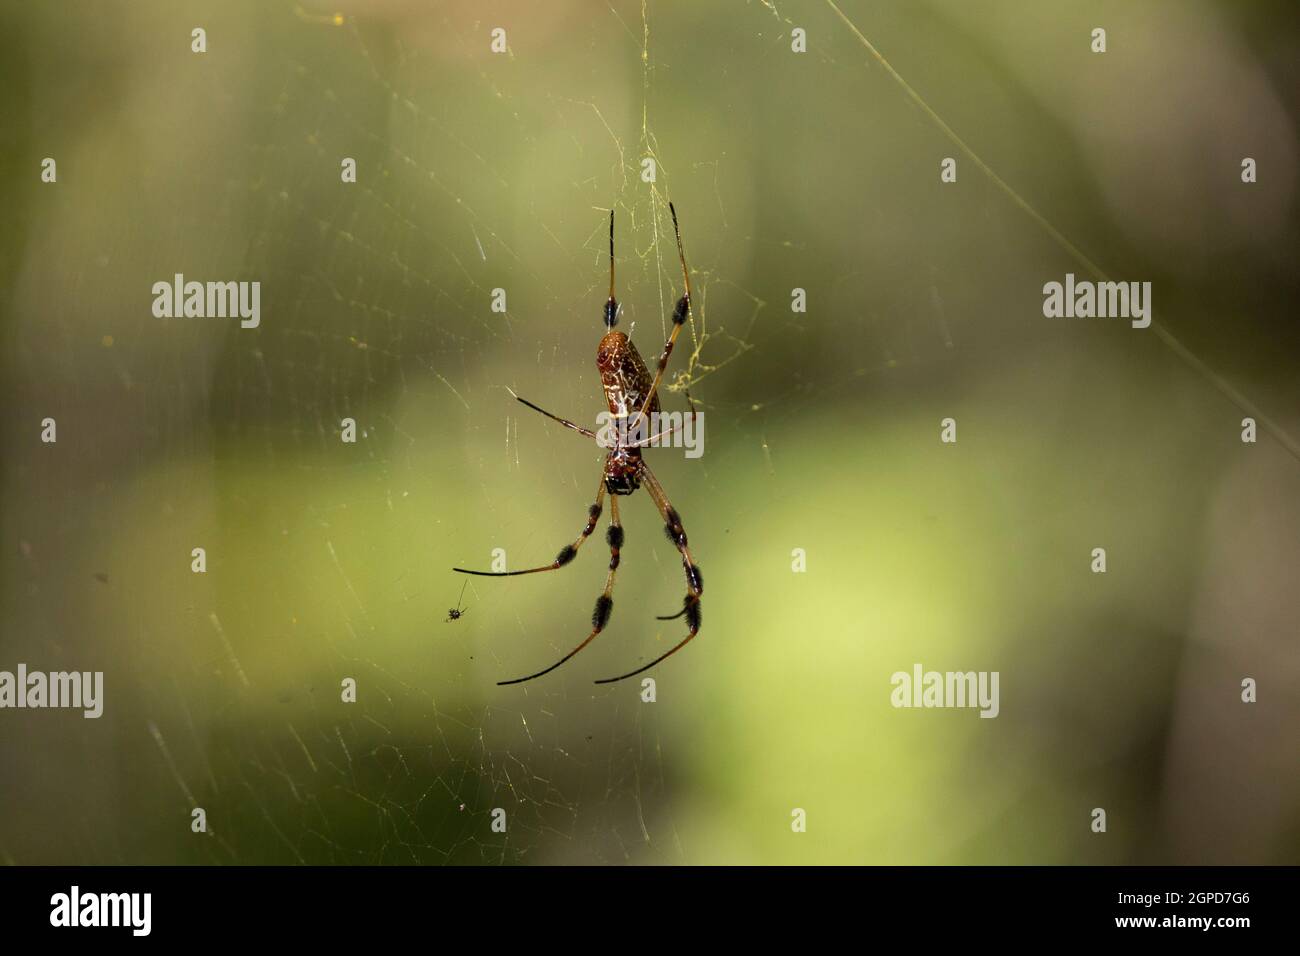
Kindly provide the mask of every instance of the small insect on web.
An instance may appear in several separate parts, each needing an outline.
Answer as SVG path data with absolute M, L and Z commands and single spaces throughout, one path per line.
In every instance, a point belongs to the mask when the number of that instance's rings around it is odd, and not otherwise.
M 511 576 L 556 570 L 570 563 L 598 525 L 606 492 L 610 495 L 611 520 L 606 537 L 611 554 L 605 586 L 593 609 L 591 634 L 556 663 L 525 677 L 498 682 L 502 685 L 521 683 L 540 677 L 561 666 L 591 643 L 607 624 L 613 609 L 612 593 L 624 538 L 617 501 L 619 496 L 628 496 L 644 484 L 665 522 L 665 532 L 681 554 L 687 587 L 681 611 L 657 619 L 669 621 L 684 615 L 688 626 L 688 636 L 653 661 L 618 677 L 598 680 L 598 684 L 620 681 L 651 669 L 694 639 L 701 626 L 702 576 L 690 553 L 682 520 L 642 456 L 642 449 L 676 431 L 678 426 L 639 441 L 624 442 L 625 436 L 634 436 L 648 413 L 656 422 L 660 407 L 657 392 L 677 338 L 690 313 L 690 281 L 675 209 L 669 202 L 685 289 L 674 310 L 672 330 L 663 348 L 653 381 L 638 350 L 624 333 L 615 330 L 619 306 L 614 294 L 614 213 L 611 209 L 609 238 L 610 286 L 603 317 L 607 331 L 598 345 L 597 363 L 609 411 L 618 426 L 612 431 L 618 438 L 606 457 L 595 501 L 589 508 L 587 522 L 577 541 L 564 547 L 550 564 L 520 571 L 490 572 L 453 568 L 456 572 L 485 576 Z M 515 395 L 518 402 L 593 440 L 598 439 L 595 433 Z M 688 414 L 694 419 L 694 405 Z M 631 428 L 624 427 L 632 417 Z
M 461 593 L 458 599 L 456 607 L 449 609 L 449 615 L 445 622 L 452 622 L 460 619 L 469 608 L 461 606 L 465 589 L 468 585 L 468 581 L 466 581 Z

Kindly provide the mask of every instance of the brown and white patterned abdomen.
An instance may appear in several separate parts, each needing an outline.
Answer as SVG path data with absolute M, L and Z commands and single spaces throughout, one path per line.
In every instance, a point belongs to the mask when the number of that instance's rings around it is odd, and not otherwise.
M 624 418 L 633 417 L 639 412 L 652 383 L 652 379 L 640 354 L 624 333 L 610 330 L 601 340 L 597 356 L 597 367 L 600 372 L 603 391 L 611 415 Z M 658 414 L 660 407 L 657 393 L 647 409 L 647 415 Z

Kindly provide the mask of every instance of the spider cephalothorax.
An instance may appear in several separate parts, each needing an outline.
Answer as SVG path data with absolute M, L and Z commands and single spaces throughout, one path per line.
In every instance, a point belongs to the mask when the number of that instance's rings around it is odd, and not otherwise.
M 606 458 L 604 468 L 604 479 L 606 489 L 610 495 L 627 496 L 639 489 L 641 482 L 641 474 L 644 464 L 639 448 L 620 448 L 610 451 Z
M 522 683 L 550 672 L 580 652 L 605 628 L 613 609 L 612 592 L 624 537 L 618 511 L 618 497 L 630 495 L 644 484 L 662 516 L 666 534 L 681 554 L 687 587 L 682 610 L 661 620 L 685 616 L 688 627 L 686 638 L 648 664 L 620 676 L 596 682 L 609 683 L 639 674 L 670 656 L 695 637 L 701 625 L 702 576 L 689 551 L 687 537 L 680 518 L 642 456 L 642 449 L 670 433 L 643 436 L 642 429 L 653 430 L 660 408 L 657 391 L 676 340 L 690 312 L 690 283 L 675 210 L 669 203 L 684 279 L 684 292 L 674 308 L 672 330 L 664 346 L 653 380 L 636 347 L 624 333 L 614 330 L 618 317 L 618 303 L 614 295 L 614 213 L 610 213 L 610 291 L 604 310 L 605 334 L 598 345 L 597 366 L 613 427 L 614 443 L 606 457 L 595 501 L 588 509 L 588 520 L 577 541 L 564 547 L 549 565 L 519 571 L 489 572 L 452 569 L 463 573 L 490 576 L 510 576 L 555 570 L 572 562 L 581 546 L 593 533 L 602 514 L 605 495 L 610 494 L 611 521 L 606 538 L 611 555 L 605 587 L 593 609 L 591 635 L 553 665 L 531 675 L 500 684 Z M 590 438 L 597 439 L 596 433 L 552 414 L 516 395 L 519 402 Z

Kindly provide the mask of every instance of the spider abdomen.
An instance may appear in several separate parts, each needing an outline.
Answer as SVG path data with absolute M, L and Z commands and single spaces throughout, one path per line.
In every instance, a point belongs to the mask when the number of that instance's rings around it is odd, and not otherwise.
M 611 415 L 618 418 L 629 418 L 639 413 L 652 384 L 652 379 L 644 362 L 635 346 L 625 334 L 619 331 L 610 331 L 603 336 L 598 347 L 597 364 L 606 401 Z M 656 391 L 645 410 L 648 415 L 656 415 L 660 412 L 659 397 Z

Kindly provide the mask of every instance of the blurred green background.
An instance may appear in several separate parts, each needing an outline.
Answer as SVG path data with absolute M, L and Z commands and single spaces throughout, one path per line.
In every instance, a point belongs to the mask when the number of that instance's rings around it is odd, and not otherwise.
M 0 711 L 0 860 L 13 863 L 1300 863 L 1300 669 L 1297 665 L 1300 464 L 1271 433 L 1243 445 L 1240 408 L 1149 330 L 1120 321 L 1043 319 L 1042 283 L 1086 271 L 962 155 L 825 3 L 182 3 L 4 4 L 0 18 L 3 299 L 0 668 L 104 670 L 106 714 Z M 1296 313 L 1297 27 L 1290 3 L 844 3 L 842 11 L 972 150 L 1114 278 L 1154 282 L 1155 320 L 1293 436 L 1300 432 Z M 664 405 L 683 409 L 687 387 L 707 417 L 704 458 L 650 452 L 707 579 L 701 637 L 655 671 L 657 702 L 642 703 L 639 684 L 592 685 L 650 659 L 680 638 L 681 567 L 646 493 L 622 501 L 627 538 L 611 624 L 594 646 L 546 678 L 515 688 L 494 683 L 547 665 L 583 637 L 606 572 L 599 540 L 560 573 L 469 583 L 462 620 L 445 622 L 464 581 L 451 566 L 486 567 L 499 547 L 515 568 L 545 562 L 579 531 L 599 475 L 600 452 L 512 401 L 507 388 L 584 423 L 602 406 L 594 358 L 602 320 L 606 210 L 618 210 L 618 298 L 642 354 L 657 355 L 680 282 L 665 201 L 679 209 L 696 292 L 695 316 L 675 354 Z M 1000 671 L 1001 716 L 890 707 L 890 674 L 912 668 Z M 153 317 L 151 285 L 180 271 L 189 279 L 261 281 L 262 323 Z M 1243 677 L 1260 681 L 1258 704 L 1239 702 Z M 1109 572 L 1089 573 L 1092 548 L 1107 548 Z M 1240 183 L 1243 156 L 1258 160 L 1259 183 Z M 958 444 L 939 444 L 944 417 L 958 420 Z M 939 162 L 957 157 L 957 183 L 940 184 Z M 340 183 L 341 158 L 357 159 L 358 183 Z M 58 444 L 38 441 L 45 416 L 58 420 Z M 1090 832 L 1092 807 L 1107 808 L 1108 833 Z M 57 159 L 58 184 L 39 181 L 42 158 Z M 1095 26 L 1108 29 L 1108 53 L 1089 52 Z M 207 574 L 190 573 L 193 547 L 207 549 Z M 493 27 L 506 30 L 508 54 L 489 52 Z M 340 442 L 342 418 L 358 421 L 357 444 Z M 190 832 L 194 806 L 206 809 L 209 833 Z M 190 52 L 192 28 L 207 30 L 207 53 Z M 344 677 L 358 681 L 358 702 L 339 701 Z M 791 52 L 792 28 L 807 30 L 808 53 Z M 807 833 L 791 833 L 791 809 L 807 810 Z M 791 289 L 807 290 L 808 312 L 791 312 Z M 507 313 L 490 311 L 492 289 L 507 290 Z

